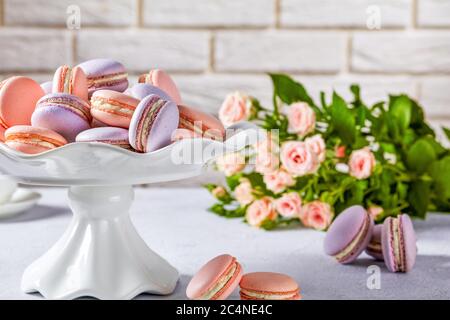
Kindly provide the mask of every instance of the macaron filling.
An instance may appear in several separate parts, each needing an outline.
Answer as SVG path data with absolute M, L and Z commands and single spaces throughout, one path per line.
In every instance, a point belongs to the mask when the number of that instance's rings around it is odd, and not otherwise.
M 348 258 L 355 253 L 355 252 L 358 248 L 358 246 L 363 240 L 367 235 L 368 230 L 369 232 L 370 223 L 370 219 L 368 215 L 366 215 L 365 218 L 363 225 L 357 234 L 351 242 L 341 251 L 335 255 L 334 256 L 335 259 L 339 262 L 345 261 Z
M 6 136 L 7 142 L 11 142 L 20 143 L 38 146 L 43 147 L 48 149 L 52 149 L 60 147 L 64 145 L 65 143 L 43 136 L 35 134 L 23 133 L 15 133 Z
M 72 94 L 73 90 L 73 86 L 72 81 L 73 75 L 72 70 L 71 68 L 67 66 L 63 66 L 61 72 L 60 78 L 59 89 L 60 92 Z
M 156 118 L 162 108 L 166 105 L 167 101 L 161 99 L 156 96 L 150 99 L 146 107 L 141 116 L 140 120 L 138 124 L 136 139 L 136 146 L 139 151 L 147 152 L 147 144 L 151 129 Z
M 119 72 L 121 73 L 116 73 L 112 74 L 99 76 L 95 77 L 88 77 L 87 84 L 88 82 L 88 87 L 91 89 L 107 86 L 113 85 L 121 82 L 127 79 L 128 75 L 126 72 Z
M 368 244 L 370 245 L 367 246 L 367 250 L 373 252 L 377 253 L 381 253 L 382 251 L 381 244 L 377 242 L 378 243 L 372 243 L 374 242 Z
M 198 300 L 214 300 L 214 299 L 217 295 L 221 293 L 222 289 L 226 288 L 228 284 L 235 274 L 237 271 L 238 273 L 240 267 L 236 261 L 235 261 L 229 271 L 224 274 L 214 285 L 213 287 L 207 290 L 207 292 L 199 297 Z
M 116 100 L 105 98 L 98 96 L 94 96 L 91 100 L 91 108 L 101 111 L 126 117 L 131 118 L 134 112 L 135 106 L 121 102 Z
M 38 103 L 37 108 L 41 108 L 53 105 L 53 106 L 60 107 L 64 108 L 76 114 L 88 122 L 92 121 L 91 120 L 90 110 L 88 104 L 80 99 L 70 99 L 66 97 L 56 96 L 48 97 L 41 99 Z
M 186 129 L 194 132 L 194 134 L 203 137 L 210 139 L 221 139 L 223 138 L 221 133 L 220 130 L 209 128 L 201 121 L 196 120 L 189 117 L 185 115 L 180 115 L 179 124 L 179 128 L 182 129 Z
M 405 264 L 405 256 L 403 239 L 402 230 L 401 219 L 397 218 L 390 219 L 390 226 L 391 236 L 390 240 L 393 251 L 394 265 L 395 271 L 404 272 L 406 271 Z

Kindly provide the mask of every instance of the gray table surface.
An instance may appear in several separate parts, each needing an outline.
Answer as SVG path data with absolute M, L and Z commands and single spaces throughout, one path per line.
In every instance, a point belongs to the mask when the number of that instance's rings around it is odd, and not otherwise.
M 419 253 L 414 270 L 407 274 L 390 274 L 381 262 L 376 262 L 364 254 L 353 265 L 341 266 L 323 253 L 322 248 L 324 233 L 300 228 L 267 232 L 249 227 L 238 219 L 227 220 L 209 213 L 205 209 L 214 202 L 205 190 L 193 188 L 177 189 L 136 188 L 136 201 L 131 210 L 132 219 L 141 235 L 150 247 L 164 257 L 179 270 L 181 277 L 174 293 L 169 296 L 139 295 L 137 299 L 185 299 L 185 289 L 190 278 L 203 263 L 222 252 L 237 256 L 246 272 L 257 271 L 271 271 L 289 274 L 299 282 L 304 299 L 450 299 L 450 215 L 429 214 L 427 221 L 415 221 Z M 40 294 L 25 294 L 20 291 L 21 276 L 26 266 L 42 254 L 61 236 L 72 215 L 67 205 L 65 189 L 36 189 L 44 195 L 38 206 L 19 216 L 5 220 L 0 220 L 0 299 L 43 299 Z M 380 267 L 380 289 L 367 289 L 368 269 L 372 264 Z M 237 291 L 230 298 L 238 298 Z

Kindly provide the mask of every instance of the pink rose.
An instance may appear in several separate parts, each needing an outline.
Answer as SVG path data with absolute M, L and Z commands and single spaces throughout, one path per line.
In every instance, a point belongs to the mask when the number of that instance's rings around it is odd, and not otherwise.
M 295 180 L 293 178 L 289 173 L 282 169 L 275 171 L 266 174 L 265 173 L 263 177 L 264 183 L 265 183 L 267 188 L 275 193 L 280 193 L 285 190 L 288 186 L 291 186 L 295 184 Z
M 311 227 L 317 230 L 324 230 L 328 228 L 332 221 L 334 215 L 332 210 L 329 204 L 327 203 L 316 200 L 307 204 L 303 206 L 300 218 L 303 224 L 307 227 Z
M 284 194 L 281 198 L 277 199 L 275 203 L 277 211 L 281 216 L 289 218 L 298 217 L 299 219 L 301 212 L 302 206 L 302 202 L 300 197 L 298 193 L 294 192 Z
M 314 130 L 316 117 L 314 110 L 305 102 L 299 102 L 293 104 L 289 106 L 288 113 L 289 130 L 290 132 L 299 134 L 300 136 L 304 136 Z
M 382 207 L 374 205 L 371 205 L 367 210 L 367 211 L 369 214 L 373 219 L 373 220 L 377 221 L 380 216 L 381 216 L 384 211 L 384 209 Z
M 214 197 L 218 199 L 219 199 L 225 196 L 226 194 L 226 190 L 221 186 L 216 186 L 211 192 Z
M 247 208 L 246 215 L 246 220 L 251 226 L 255 226 L 257 227 L 261 226 L 264 221 L 269 220 L 275 220 L 277 216 L 277 213 L 274 207 L 273 199 L 269 197 L 263 197 L 263 198 L 256 200 Z
M 264 174 L 272 172 L 278 168 L 279 166 L 279 155 L 269 151 L 263 151 L 258 153 L 257 152 L 255 159 L 255 171 L 259 173 Z
M 224 101 L 219 111 L 219 118 L 225 126 L 229 126 L 235 123 L 246 120 L 250 117 L 252 104 L 250 98 L 247 96 L 238 92 L 232 93 L 234 94 L 229 94 Z
M 252 193 L 252 186 L 248 179 L 242 179 L 240 184 L 236 187 L 234 191 L 236 200 L 243 206 L 250 204 L 254 199 L 254 197 Z
M 325 160 L 326 156 L 326 148 L 325 143 L 321 135 L 318 134 L 311 137 L 305 139 L 305 143 L 310 146 L 313 151 L 316 155 L 317 157 L 319 162 L 323 162 Z
M 228 153 L 223 156 L 218 158 L 216 162 L 219 171 L 223 172 L 226 176 L 230 176 L 243 170 L 245 166 L 245 160 L 244 156 L 239 153 Z
M 345 156 L 346 147 L 344 146 L 336 146 L 335 150 L 335 154 L 336 158 L 344 158 Z
M 291 141 L 283 143 L 281 151 L 281 161 L 287 171 L 291 173 L 296 176 L 301 176 L 313 173 L 317 170 L 319 166 L 319 162 L 316 155 L 313 151 L 311 147 L 304 142 L 298 141 Z
M 348 166 L 349 164 L 349 171 L 350 175 L 358 179 L 365 179 L 369 177 L 372 173 L 376 163 L 375 158 L 373 154 L 367 146 L 365 148 L 353 151 L 350 156 Z

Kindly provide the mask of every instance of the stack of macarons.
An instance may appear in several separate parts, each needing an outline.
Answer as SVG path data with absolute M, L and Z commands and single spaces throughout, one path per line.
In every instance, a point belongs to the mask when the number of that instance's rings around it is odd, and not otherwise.
M 189 283 L 186 290 L 186 294 L 189 299 L 198 300 L 224 300 L 231 295 L 238 286 L 240 287 L 240 296 L 242 300 L 297 300 L 301 299 L 299 286 L 295 280 L 288 276 L 283 274 L 270 272 L 256 272 L 244 274 L 242 267 L 235 257 L 227 254 L 223 254 L 216 257 L 207 262 L 193 277 Z
M 339 263 L 348 264 L 356 260 L 360 254 L 364 251 L 369 255 L 378 260 L 384 260 L 389 271 L 394 272 L 407 272 L 411 270 L 415 263 L 417 251 L 416 242 L 416 237 L 410 217 L 406 214 L 402 214 L 396 217 L 387 217 L 382 225 L 374 225 L 374 221 L 364 208 L 360 206 L 352 206 L 343 211 L 333 222 L 326 235 L 324 242 L 324 250 L 326 254 L 335 258 Z
M 219 120 L 212 116 L 183 104 L 179 90 L 170 76 L 162 70 L 155 69 L 139 77 L 139 83 L 129 87 L 128 74 L 122 63 L 109 59 L 93 59 L 72 67 L 64 65 L 57 69 L 52 80 L 39 84 L 27 77 L 12 77 L 0 82 L 0 140 L 5 142 L 8 146 L 22 152 L 32 154 L 44 152 L 74 142 L 93 142 L 104 143 L 143 153 L 155 151 L 181 139 L 201 137 L 220 140 L 224 138 L 225 130 Z

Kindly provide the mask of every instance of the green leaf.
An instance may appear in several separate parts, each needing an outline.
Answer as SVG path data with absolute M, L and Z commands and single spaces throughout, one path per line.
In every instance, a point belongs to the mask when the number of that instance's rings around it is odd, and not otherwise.
M 236 187 L 240 184 L 240 180 L 242 176 L 241 174 L 237 174 L 233 175 L 226 177 L 226 180 L 227 184 L 231 191 L 234 191 Z
M 419 173 L 423 173 L 430 165 L 436 158 L 436 154 L 434 149 L 427 140 L 423 139 L 419 139 L 410 148 L 407 153 L 407 159 L 406 157 L 408 167 L 412 170 Z
M 245 217 L 246 207 L 239 207 L 232 209 L 226 209 L 224 205 L 220 203 L 216 203 L 208 209 L 209 211 L 226 218 L 234 218 Z
M 302 101 L 307 103 L 311 106 L 315 105 L 312 99 L 307 92 L 303 85 L 295 81 L 291 77 L 281 74 L 269 73 L 273 83 L 275 95 L 279 97 L 283 102 L 289 105 L 295 102 Z
M 345 144 L 349 145 L 355 143 L 356 130 L 355 119 L 351 111 L 348 107 L 346 102 L 334 91 L 333 96 L 331 110 L 331 120 L 334 127 L 340 137 Z
M 447 156 L 442 159 L 433 163 L 430 167 L 429 172 L 433 180 L 433 187 L 436 193 L 439 200 L 443 203 L 450 207 L 450 156 Z M 449 209 L 447 206 L 447 210 Z
M 430 189 L 431 183 L 428 181 L 415 181 L 412 185 L 408 197 L 409 202 L 413 209 L 414 216 L 416 216 L 421 218 L 425 218 L 427 211 L 430 199 Z
M 450 140 L 450 129 L 445 127 L 442 128 L 448 140 Z
M 350 90 L 354 96 L 354 100 L 356 101 L 360 101 L 361 100 L 360 95 L 360 86 L 356 84 L 352 84 L 350 87 Z
M 411 122 L 412 104 L 411 100 L 408 96 L 404 95 L 398 96 L 390 96 L 389 110 L 389 114 L 396 119 L 397 126 L 402 131 L 408 128 Z

